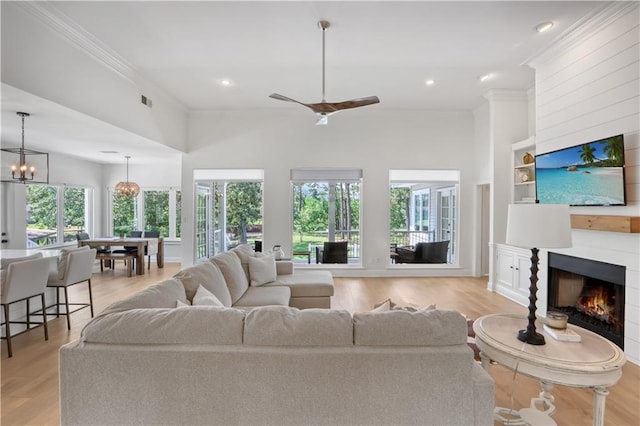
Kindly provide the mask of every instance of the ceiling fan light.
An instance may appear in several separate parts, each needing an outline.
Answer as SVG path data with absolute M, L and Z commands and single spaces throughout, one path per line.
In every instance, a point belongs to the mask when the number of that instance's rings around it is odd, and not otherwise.
M 317 125 L 327 125 L 328 123 L 328 114 L 322 113 L 321 114 L 317 114 L 316 126 Z

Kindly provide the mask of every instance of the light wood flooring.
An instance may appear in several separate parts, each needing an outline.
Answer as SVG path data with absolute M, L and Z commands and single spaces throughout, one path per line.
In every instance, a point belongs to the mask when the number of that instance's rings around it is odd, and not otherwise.
M 44 341 L 42 327 L 13 338 L 14 357 L 9 360 L 6 350 L 6 343 L 2 342 L 1 365 L 1 410 L 0 425 L 58 425 L 58 350 L 60 346 L 77 339 L 82 328 L 89 320 L 89 311 L 86 309 L 71 315 L 72 330 L 67 331 L 64 317 L 49 320 L 49 341 Z M 332 304 L 333 308 L 356 312 L 369 310 L 375 304 L 388 298 L 400 305 L 424 306 L 435 303 L 440 309 L 454 309 L 472 318 L 492 313 L 504 312 L 526 314 L 526 309 L 501 296 L 486 290 L 486 278 L 457 278 L 335 278 L 336 292 Z M 180 265 L 168 263 L 162 270 L 154 267 L 142 277 L 127 277 L 123 267 L 95 274 L 92 280 L 96 314 L 110 304 L 176 273 Z M 628 362 L 623 369 L 623 376 L 620 382 L 611 388 L 606 407 L 606 425 L 640 425 L 639 401 L 640 387 L 639 367 Z M 496 383 L 496 405 L 503 407 L 523 408 L 529 405 L 530 398 L 540 392 L 539 384 L 535 380 L 519 375 L 514 376 L 512 372 L 498 365 L 491 365 L 490 372 Z M 590 425 L 592 421 L 592 390 L 555 386 L 554 393 L 557 409 L 554 419 L 560 425 Z M 72 287 L 71 299 L 83 300 L 86 296 L 86 285 Z

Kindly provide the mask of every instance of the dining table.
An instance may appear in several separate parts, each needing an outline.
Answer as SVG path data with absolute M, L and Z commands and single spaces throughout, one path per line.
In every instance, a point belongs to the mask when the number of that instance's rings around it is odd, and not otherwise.
M 102 247 L 136 247 L 136 275 L 144 275 L 145 271 L 144 264 L 145 249 L 149 244 L 153 244 L 157 241 L 158 248 L 156 256 L 156 261 L 158 268 L 163 268 L 164 264 L 164 253 L 163 238 L 133 238 L 127 237 L 123 238 L 117 237 L 100 237 L 77 241 L 79 246 Z

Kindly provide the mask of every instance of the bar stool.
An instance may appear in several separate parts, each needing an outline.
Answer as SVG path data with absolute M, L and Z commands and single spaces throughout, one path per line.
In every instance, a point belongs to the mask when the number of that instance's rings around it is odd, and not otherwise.
M 70 314 L 85 308 L 89 307 L 91 311 L 91 317 L 94 317 L 91 286 L 91 280 L 92 272 L 97 250 L 91 249 L 87 246 L 83 246 L 78 248 L 62 248 L 59 258 L 57 271 L 49 273 L 47 287 L 52 287 L 56 288 L 56 303 L 47 307 L 47 309 L 54 307 L 56 308 L 55 316 L 66 315 L 68 329 L 70 330 Z M 83 282 L 88 282 L 89 303 L 69 303 L 68 291 L 68 287 Z M 60 290 L 64 288 L 64 302 L 60 302 Z M 70 305 L 80 306 L 72 312 L 70 309 Z M 61 305 L 65 305 L 65 311 L 61 313 L 60 309 Z
M 1 289 L 0 300 L 4 314 L 5 336 L 1 338 L 7 340 L 8 357 L 12 357 L 12 349 L 10 324 L 25 324 L 26 328 L 23 332 L 27 331 L 40 325 L 44 325 L 45 340 L 48 340 L 48 330 L 45 310 L 41 309 L 43 318 L 42 322 L 31 322 L 30 298 L 41 296 L 41 306 L 45 307 L 45 293 L 49 271 L 50 260 L 42 257 L 41 252 L 35 255 L 24 258 L 10 259 L 3 259 L 3 265 L 7 268 L 0 271 Z M 10 321 L 9 305 L 26 300 L 26 321 Z

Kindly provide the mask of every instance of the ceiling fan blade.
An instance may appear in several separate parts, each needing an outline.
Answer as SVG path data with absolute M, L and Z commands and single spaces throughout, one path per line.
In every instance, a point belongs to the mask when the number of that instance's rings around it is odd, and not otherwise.
M 288 97 L 276 93 L 272 93 L 269 97 L 275 99 L 285 101 L 293 102 L 298 103 L 304 105 L 306 105 L 298 101 Z
M 380 103 L 378 96 L 369 96 L 371 97 L 360 98 L 339 102 L 329 103 L 331 102 L 325 102 L 310 104 L 302 104 L 307 106 L 317 113 L 327 113 L 336 112 L 341 110 L 348 109 L 370 105 Z

